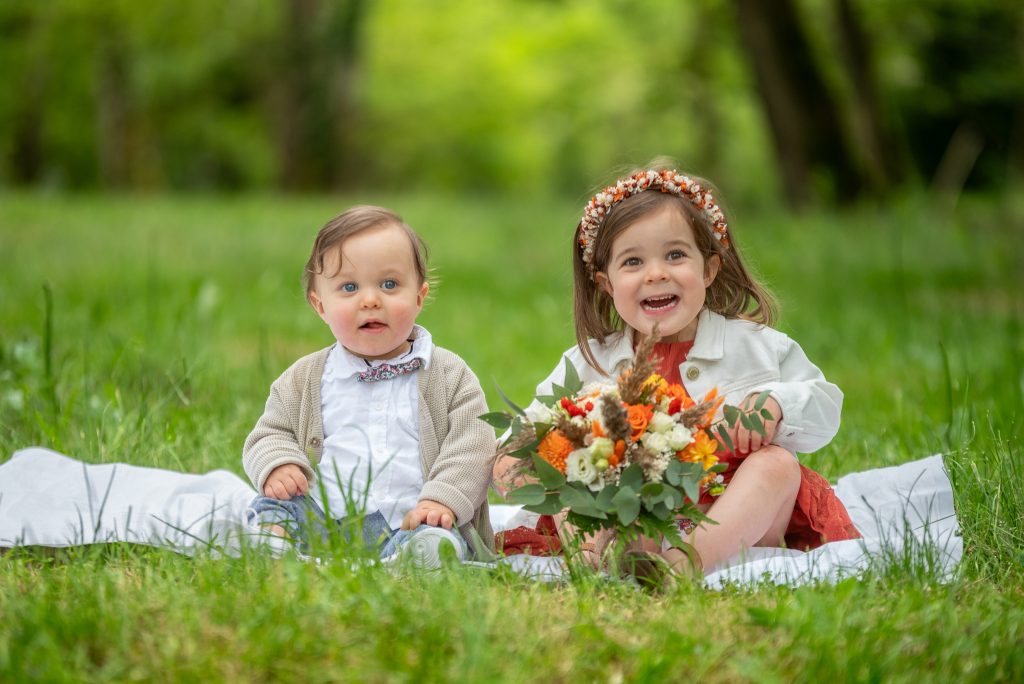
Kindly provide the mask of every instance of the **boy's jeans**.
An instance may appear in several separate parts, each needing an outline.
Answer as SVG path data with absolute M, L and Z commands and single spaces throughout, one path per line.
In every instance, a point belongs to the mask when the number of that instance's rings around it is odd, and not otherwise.
M 247 510 L 247 524 L 263 527 L 277 524 L 284 528 L 302 553 L 309 553 L 311 539 L 316 539 L 322 544 L 326 544 L 332 531 L 352 543 L 353 538 L 360 539 L 366 548 L 378 550 L 380 559 L 396 554 L 400 548 L 422 530 L 429 529 L 429 525 L 421 525 L 415 530 L 392 530 L 384 517 L 378 510 L 363 516 L 361 522 L 358 517 L 329 519 L 316 501 L 304 494 L 288 500 L 280 500 L 260 495 L 252 501 Z M 450 531 L 457 540 L 462 552 L 462 557 L 468 557 L 467 545 L 454 525 Z

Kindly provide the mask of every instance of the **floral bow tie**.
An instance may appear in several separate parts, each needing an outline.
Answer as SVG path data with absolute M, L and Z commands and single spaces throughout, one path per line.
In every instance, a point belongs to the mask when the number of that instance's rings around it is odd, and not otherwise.
M 362 382 L 374 382 L 384 380 L 389 380 L 402 375 L 414 372 L 422 366 L 422 360 L 419 358 L 415 358 L 410 361 L 396 364 L 385 363 L 373 366 L 358 374 L 358 380 Z

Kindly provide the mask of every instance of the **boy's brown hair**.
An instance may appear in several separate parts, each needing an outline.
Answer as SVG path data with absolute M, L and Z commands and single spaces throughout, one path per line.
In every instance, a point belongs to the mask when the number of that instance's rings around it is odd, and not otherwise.
M 302 281 L 307 300 L 315 285 L 315 276 L 323 274 L 325 257 L 335 249 L 340 250 L 345 240 L 365 230 L 386 226 L 395 226 L 403 230 L 409 239 L 420 284 L 428 281 L 428 250 L 422 238 L 396 213 L 385 208 L 371 205 L 357 205 L 343 212 L 326 223 L 317 235 L 309 258 L 304 269 Z

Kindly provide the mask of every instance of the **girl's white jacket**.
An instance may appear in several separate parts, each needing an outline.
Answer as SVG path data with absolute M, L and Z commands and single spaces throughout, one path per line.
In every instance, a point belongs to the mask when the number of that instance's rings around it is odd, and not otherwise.
M 822 373 L 806 356 L 799 345 L 785 334 L 766 326 L 744 320 L 729 319 L 705 309 L 700 313 L 694 345 L 680 369 L 680 376 L 688 393 L 698 400 L 715 386 L 728 404 L 738 405 L 751 393 L 769 390 L 784 412 L 772 442 L 793 452 L 810 453 L 828 444 L 839 430 L 843 393 L 837 386 L 827 381 Z M 599 364 L 612 378 L 589 366 L 577 345 L 566 351 L 556 368 L 537 388 L 537 396 L 551 395 L 553 383 L 564 384 L 566 358 L 572 363 L 584 383 L 611 381 L 633 358 L 633 334 L 630 330 L 609 335 L 603 344 L 591 339 L 589 344 Z M 531 408 L 539 408 L 536 400 Z

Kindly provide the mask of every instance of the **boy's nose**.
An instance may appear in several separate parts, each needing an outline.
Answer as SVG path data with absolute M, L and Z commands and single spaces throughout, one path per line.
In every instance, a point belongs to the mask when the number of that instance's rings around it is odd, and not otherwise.
M 379 307 L 380 300 L 377 294 L 372 291 L 364 291 L 360 304 L 362 309 L 375 308 Z

